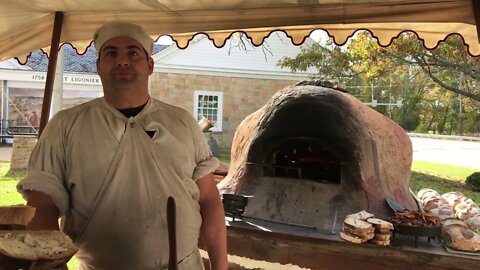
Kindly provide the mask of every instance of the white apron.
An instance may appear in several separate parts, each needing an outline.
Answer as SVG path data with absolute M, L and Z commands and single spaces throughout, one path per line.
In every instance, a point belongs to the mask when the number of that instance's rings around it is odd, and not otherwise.
M 166 206 L 167 198 L 171 196 L 175 199 L 177 216 L 176 221 L 177 242 L 179 266 L 179 270 L 191 270 L 204 269 L 201 256 L 198 251 L 198 240 L 201 223 L 201 218 L 197 201 L 193 199 L 182 181 L 178 180 L 178 158 L 176 153 L 171 153 L 168 146 L 172 136 L 156 136 L 161 140 L 168 140 L 157 144 L 145 132 L 139 121 L 135 122 L 135 118 L 130 118 L 115 155 L 99 192 L 91 206 L 92 212 L 83 229 L 78 235 L 76 242 L 81 251 L 75 256 L 82 261 L 81 270 L 100 269 L 129 269 L 133 270 L 152 269 L 167 269 L 169 255 L 166 216 Z

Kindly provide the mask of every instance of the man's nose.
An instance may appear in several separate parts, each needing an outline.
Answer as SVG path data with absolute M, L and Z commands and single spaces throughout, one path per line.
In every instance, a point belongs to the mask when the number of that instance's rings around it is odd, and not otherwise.
M 130 62 L 128 57 L 125 55 L 121 54 L 117 56 L 116 63 L 117 66 L 129 66 Z

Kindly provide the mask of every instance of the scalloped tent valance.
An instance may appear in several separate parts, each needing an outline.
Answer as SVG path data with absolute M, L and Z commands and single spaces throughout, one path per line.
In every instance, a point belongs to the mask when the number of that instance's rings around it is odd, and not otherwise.
M 291 37 L 294 44 L 300 44 L 314 29 L 322 29 L 327 31 L 337 44 L 343 44 L 357 29 L 368 29 L 379 40 L 379 44 L 385 46 L 401 33 L 405 31 L 414 31 L 429 49 L 434 48 L 451 33 L 461 35 L 471 55 L 480 56 L 480 48 L 476 21 L 479 21 L 478 1 L 466 0 L 449 1 L 445 0 L 430 1 L 394 0 L 276 0 L 208 0 L 204 1 L 190 0 L 177 1 L 165 0 L 127 0 L 123 1 L 109 0 L 86 0 L 80 1 L 58 0 L 54 1 L 46 0 L 16 1 L 0 0 L 0 60 L 16 57 L 23 63 L 30 51 L 41 49 L 48 52 L 52 37 L 55 12 L 63 12 L 64 18 L 61 28 L 60 42 L 72 44 L 81 53 L 89 46 L 93 32 L 106 21 L 119 20 L 134 22 L 143 26 L 151 36 L 157 38 L 162 35 L 170 35 L 181 48 L 185 48 L 196 33 L 206 33 L 217 47 L 223 46 L 226 40 L 233 32 L 242 31 L 252 38 L 253 44 L 260 45 L 265 37 L 275 30 L 283 30 Z
M 302 0 L 184 0 L 180 1 L 166 0 L 84 0 L 80 1 L 62 0 L 38 0 L 22 1 L 0 0 L 0 61 L 15 57 L 21 62 L 25 62 L 30 52 L 39 49 L 50 52 L 50 46 L 54 49 L 51 53 L 45 88 L 39 134 L 41 134 L 49 118 L 58 48 L 61 43 L 70 43 L 82 54 L 90 44 L 94 31 L 104 23 L 116 20 L 129 21 L 143 26 L 153 38 L 169 34 L 181 48 L 185 48 L 197 33 L 207 34 L 214 42 L 215 46 L 222 46 L 231 34 L 238 31 L 245 32 L 257 46 L 274 30 L 281 30 L 287 33 L 295 44 L 300 44 L 314 29 L 322 29 L 327 31 L 337 44 L 343 44 L 357 29 L 367 29 L 376 37 L 381 45 L 387 45 L 403 31 L 414 31 L 427 48 L 434 48 L 450 34 L 460 34 L 471 55 L 480 56 L 479 32 L 480 12 L 480 1 L 470 0 Z

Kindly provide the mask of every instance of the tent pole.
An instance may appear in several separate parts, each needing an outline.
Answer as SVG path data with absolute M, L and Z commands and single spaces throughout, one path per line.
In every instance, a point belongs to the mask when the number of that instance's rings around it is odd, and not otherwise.
M 56 11 L 55 15 L 51 42 L 48 67 L 44 93 L 41 116 L 40 120 L 39 133 L 38 137 L 40 137 L 49 119 L 53 88 L 54 83 L 55 79 L 55 72 L 58 55 L 61 33 L 64 15 L 64 13 Z
M 477 33 L 477 37 L 480 44 L 480 1 L 472 0 L 472 5 L 474 13 L 475 20 Z

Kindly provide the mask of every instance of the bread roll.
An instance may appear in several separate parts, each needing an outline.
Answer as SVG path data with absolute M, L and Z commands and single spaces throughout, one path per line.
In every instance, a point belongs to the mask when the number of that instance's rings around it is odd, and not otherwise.
M 33 207 L 21 205 L 15 205 L 11 206 L 0 206 L 0 225 L 27 225 L 31 221 L 35 214 L 35 208 Z

